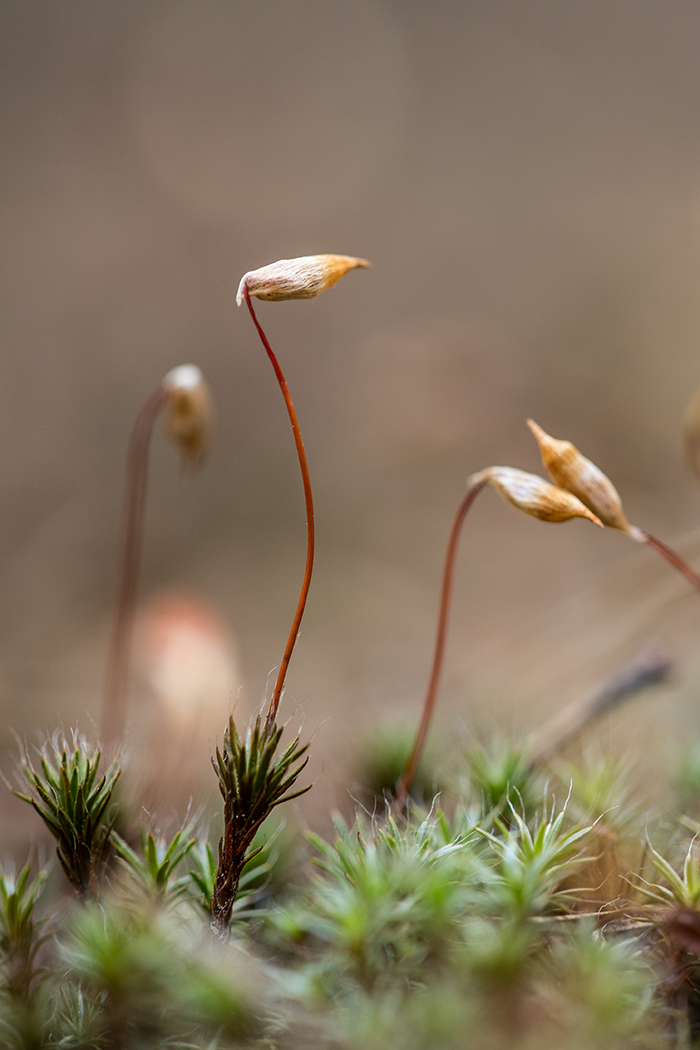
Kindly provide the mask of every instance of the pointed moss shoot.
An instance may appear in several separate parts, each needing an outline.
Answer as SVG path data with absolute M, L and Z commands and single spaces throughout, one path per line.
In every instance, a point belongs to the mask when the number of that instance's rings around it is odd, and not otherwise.
M 23 756 L 22 770 L 30 786 L 30 795 L 15 790 L 16 795 L 34 808 L 56 840 L 58 858 L 66 877 L 82 899 L 96 897 L 110 857 L 112 825 L 108 812 L 110 801 L 121 771 L 117 761 L 113 762 L 99 780 L 100 752 L 91 750 L 83 738 L 76 737 L 70 750 L 67 741 L 55 738 L 44 746 L 40 755 L 40 771 L 34 768 L 27 753 Z
M 494 466 L 473 475 L 468 479 L 467 491 L 457 510 L 450 533 L 444 567 L 436 638 L 430 675 L 420 722 L 412 748 L 398 785 L 394 807 L 396 811 L 403 808 L 410 792 L 424 748 L 436 700 L 442 672 L 456 556 L 459 538 L 466 515 L 478 494 L 487 485 L 495 487 L 510 504 L 529 515 L 548 522 L 560 522 L 580 517 L 601 525 L 599 519 L 572 494 L 533 475 L 511 467 Z
M 579 452 L 577 448 L 568 441 L 553 438 L 531 419 L 527 423 L 538 443 L 544 465 L 555 482 L 572 493 L 599 518 L 603 525 L 620 531 L 637 542 L 643 543 L 659 554 L 692 584 L 696 589 L 700 591 L 700 575 L 675 551 L 649 533 L 629 523 L 623 510 L 621 500 L 615 486 L 598 467 Z
M 282 369 L 258 320 L 250 296 L 269 301 L 313 298 L 334 284 L 351 269 L 369 267 L 369 261 L 359 258 L 327 254 L 281 260 L 245 274 L 240 282 L 236 299 L 238 307 L 245 301 L 256 329 L 273 368 L 284 399 L 293 432 L 303 483 L 307 524 L 307 554 L 303 582 L 294 618 L 276 680 L 265 723 L 266 731 L 271 731 L 274 725 L 289 665 L 303 616 L 312 577 L 315 545 L 315 531 L 313 499 L 306 455 L 293 401 Z
M 510 803 L 512 826 L 497 818 L 494 822 L 500 834 L 495 834 L 479 826 L 474 828 L 477 833 L 487 839 L 498 861 L 494 880 L 493 873 L 487 887 L 498 909 L 507 916 L 521 921 L 534 915 L 556 912 L 570 899 L 571 890 L 561 888 L 564 881 L 578 866 L 588 860 L 581 852 L 582 840 L 591 833 L 593 826 L 567 828 L 564 824 L 566 805 L 555 815 L 554 808 L 535 821 L 533 830 Z
M 222 749 L 217 748 L 213 763 L 224 802 L 224 833 L 219 844 L 219 862 L 211 900 L 212 924 L 219 933 L 224 933 L 228 928 L 239 887 L 244 866 L 262 850 L 263 846 L 250 850 L 255 834 L 275 807 L 305 793 L 311 787 L 290 791 L 307 763 L 308 757 L 304 758 L 308 745 L 300 746 L 297 736 L 276 759 L 275 754 L 283 729 L 263 727 L 260 716 L 247 730 L 243 740 L 239 736 L 232 716 L 224 736 Z
M 170 370 L 139 412 L 130 437 L 127 460 L 126 481 L 118 562 L 114 615 L 108 659 L 101 719 L 101 739 L 103 747 L 111 749 L 119 746 L 125 728 L 132 633 L 142 549 L 149 449 L 155 422 L 163 411 L 167 436 L 180 448 L 183 468 L 197 470 L 210 445 L 214 415 L 213 404 L 209 390 L 200 370 L 195 365 L 184 365 Z
M 142 826 L 140 830 L 141 840 L 141 856 L 116 832 L 112 833 L 114 851 L 122 863 L 124 869 L 133 875 L 136 883 L 146 899 L 158 904 L 170 904 L 189 893 L 191 881 L 188 873 L 175 877 L 176 870 L 196 845 L 198 840 L 194 837 L 194 824 L 179 829 L 169 842 L 163 835 L 155 835 Z
M 45 921 L 35 917 L 35 905 L 43 889 L 48 874 L 48 870 L 42 870 L 30 880 L 30 865 L 28 864 L 17 874 L 9 869 L 0 872 L 0 956 L 3 960 L 2 975 L 2 986 L 12 1000 L 27 1002 L 31 997 L 38 975 L 36 956 L 41 944 L 46 940 Z

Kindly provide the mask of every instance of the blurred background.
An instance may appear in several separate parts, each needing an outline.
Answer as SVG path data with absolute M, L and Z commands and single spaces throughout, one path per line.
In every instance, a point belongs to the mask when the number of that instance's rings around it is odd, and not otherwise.
M 700 9 L 694 0 L 593 0 L 573 5 L 547 0 L 292 0 L 118 0 L 2 0 L 0 7 L 0 383 L 0 691 L 3 773 L 13 779 L 17 749 L 12 732 L 31 743 L 60 725 L 94 733 L 104 675 L 127 440 L 136 413 L 167 370 L 186 361 L 201 366 L 211 385 L 219 416 L 214 447 L 199 477 L 182 478 L 175 453 L 158 430 L 152 456 L 129 746 L 155 768 L 167 749 L 154 709 L 197 729 L 197 762 L 213 794 L 208 758 L 231 708 L 244 723 L 270 690 L 301 585 L 306 540 L 301 485 L 284 404 L 247 313 L 234 305 L 241 274 L 278 258 L 318 252 L 361 255 L 373 262 L 313 302 L 261 303 L 257 312 L 286 371 L 304 433 L 317 507 L 318 556 L 306 619 L 290 671 L 283 712 L 312 744 L 314 790 L 302 801 L 309 819 L 347 802 L 355 749 L 393 719 L 415 724 L 428 674 L 445 543 L 468 474 L 495 463 L 543 472 L 525 417 L 574 442 L 615 480 L 631 521 L 694 553 L 700 520 L 700 488 L 684 464 L 680 420 L 700 380 Z M 651 640 L 664 640 L 679 658 L 674 686 L 636 702 L 600 729 L 652 766 L 700 731 L 699 597 L 650 552 L 579 521 L 555 527 L 526 519 L 487 491 L 470 513 L 461 547 L 437 734 L 502 725 L 515 732 L 536 726 Z M 20 803 L 6 802 L 6 841 L 29 821 Z

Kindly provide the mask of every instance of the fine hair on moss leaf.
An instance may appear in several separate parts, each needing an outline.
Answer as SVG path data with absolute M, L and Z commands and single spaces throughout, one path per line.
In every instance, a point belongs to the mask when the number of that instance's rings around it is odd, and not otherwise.
M 26 748 L 22 761 L 22 769 L 30 789 L 30 795 L 16 790 L 15 794 L 35 809 L 56 841 L 56 852 L 65 875 L 80 897 L 97 896 L 110 858 L 112 825 L 109 810 L 113 792 L 121 772 L 119 761 L 115 760 L 102 775 L 98 776 L 101 756 L 99 750 L 90 747 L 83 737 L 75 733 L 71 744 L 58 735 L 46 743 L 39 754 L 39 769 L 35 769 Z
M 305 793 L 311 786 L 291 791 L 308 760 L 308 745 L 300 745 L 297 736 L 279 756 L 275 756 L 283 731 L 275 725 L 268 730 L 259 716 L 241 739 L 232 716 L 226 731 L 221 749 L 217 748 L 213 763 L 224 802 L 224 833 L 219 844 L 219 861 L 211 904 L 212 920 L 220 930 L 226 929 L 230 920 L 244 866 L 263 848 L 250 849 L 257 831 L 275 807 Z

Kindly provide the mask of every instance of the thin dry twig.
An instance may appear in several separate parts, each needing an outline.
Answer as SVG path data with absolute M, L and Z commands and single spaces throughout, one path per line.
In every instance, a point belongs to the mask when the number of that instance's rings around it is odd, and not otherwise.
M 582 698 L 567 706 L 534 734 L 529 745 L 529 763 L 532 768 L 547 760 L 591 724 L 624 702 L 651 687 L 669 681 L 673 668 L 673 662 L 670 652 L 664 647 L 656 646 L 643 650 L 632 660 L 621 667 L 610 677 L 596 686 Z

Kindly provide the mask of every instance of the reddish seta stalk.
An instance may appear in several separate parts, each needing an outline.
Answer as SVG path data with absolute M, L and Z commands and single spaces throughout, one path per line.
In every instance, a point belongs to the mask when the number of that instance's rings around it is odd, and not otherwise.
M 110 750 L 121 743 L 126 723 L 131 645 L 143 540 L 146 489 L 149 450 L 155 422 L 162 410 L 166 410 L 166 433 L 180 448 L 183 466 L 198 467 L 209 445 L 213 420 L 213 409 L 208 389 L 199 369 L 192 365 L 183 365 L 169 371 L 139 413 L 130 437 L 127 459 L 126 484 L 118 563 L 114 619 L 109 652 L 100 728 L 103 747 Z
M 128 449 L 124 508 L 119 551 L 115 611 L 109 651 L 100 730 L 102 745 L 106 752 L 120 743 L 125 728 L 131 643 L 143 538 L 143 529 L 149 448 L 155 422 L 168 397 L 168 388 L 164 381 L 154 392 L 140 411 L 133 428 Z
M 700 591 L 700 575 L 679 555 L 672 549 L 655 537 L 643 530 L 639 529 L 642 542 L 658 553 L 681 574 L 690 582 L 690 584 Z
M 398 783 L 394 807 L 397 812 L 403 809 L 415 778 L 425 744 L 436 700 L 442 672 L 456 556 L 459 538 L 466 515 L 476 497 L 485 485 L 485 481 L 479 481 L 470 486 L 459 507 L 454 519 L 448 543 L 444 568 L 437 631 L 431 671 L 419 725 L 410 754 Z
M 250 314 L 273 368 L 286 405 L 294 437 L 303 483 L 306 513 L 307 531 L 307 552 L 304 576 L 296 610 L 280 666 L 265 722 L 265 731 L 269 734 L 275 724 L 277 712 L 281 698 L 288 669 L 302 620 L 310 586 L 313 567 L 315 543 L 315 530 L 312 491 L 305 450 L 294 406 L 284 374 L 257 317 L 245 282 L 242 291 Z

